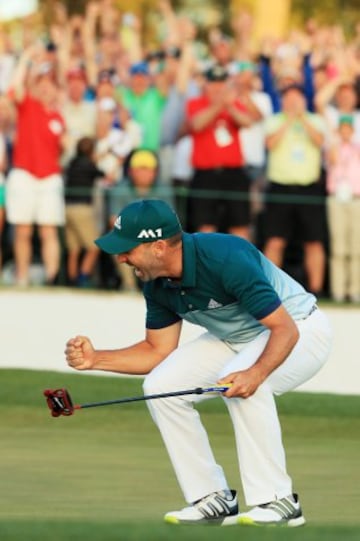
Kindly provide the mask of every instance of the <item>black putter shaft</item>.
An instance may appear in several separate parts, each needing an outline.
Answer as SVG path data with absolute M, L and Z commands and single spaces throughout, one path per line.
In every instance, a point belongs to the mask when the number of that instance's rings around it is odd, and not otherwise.
M 105 401 L 88 403 L 74 405 L 74 409 L 82 409 L 108 405 L 134 402 L 162 398 L 171 397 L 194 394 L 198 394 L 198 395 L 211 392 L 219 392 L 221 393 L 225 392 L 229 389 L 230 385 L 226 385 L 222 386 L 217 386 L 206 388 L 201 388 L 201 387 L 188 390 L 163 393 L 124 398 Z

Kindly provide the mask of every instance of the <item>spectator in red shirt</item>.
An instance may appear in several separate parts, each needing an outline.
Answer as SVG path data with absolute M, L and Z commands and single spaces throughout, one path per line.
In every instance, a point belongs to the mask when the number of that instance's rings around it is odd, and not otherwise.
M 188 100 L 186 107 L 187 120 L 193 140 L 192 164 L 194 172 L 190 187 L 190 219 L 192 229 L 204 232 L 213 232 L 223 228 L 230 233 L 249 239 L 250 218 L 249 195 L 250 180 L 244 168 L 244 160 L 238 135 L 239 127 L 251 125 L 251 119 L 242 103 L 237 98 L 234 90 L 228 83 L 228 73 L 221 65 L 214 65 L 205 74 L 205 84 L 203 93 L 200 97 Z
M 59 270 L 60 262 L 60 245 L 57 227 L 64 224 L 64 204 L 63 183 L 60 166 L 60 158 L 63 146 L 65 131 L 64 121 L 57 108 L 58 104 L 59 92 L 55 79 L 55 74 L 52 66 L 41 62 L 41 53 L 33 46 L 24 51 L 17 66 L 11 89 L 11 94 L 17 109 L 17 126 L 14 143 L 13 168 L 9 175 L 7 187 L 7 215 L 9 223 L 15 226 L 14 249 L 16 272 L 16 284 L 26 286 L 29 282 L 29 269 L 32 258 L 32 239 L 34 225 L 37 225 L 47 284 L 55 283 Z

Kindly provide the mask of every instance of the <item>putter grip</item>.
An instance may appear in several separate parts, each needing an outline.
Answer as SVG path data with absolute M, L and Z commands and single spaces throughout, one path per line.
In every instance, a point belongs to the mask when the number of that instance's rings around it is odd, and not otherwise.
M 226 384 L 222 385 L 216 385 L 212 387 L 204 388 L 198 388 L 194 390 L 195 394 L 202 394 L 212 392 L 218 392 L 222 393 L 227 391 L 231 386 L 231 384 Z

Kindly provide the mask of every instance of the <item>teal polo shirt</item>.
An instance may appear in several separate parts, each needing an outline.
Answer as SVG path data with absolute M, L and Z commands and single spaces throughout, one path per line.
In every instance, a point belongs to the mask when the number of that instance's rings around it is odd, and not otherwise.
M 124 106 L 130 113 L 133 119 L 139 123 L 141 128 L 142 133 L 141 146 L 156 152 L 159 150 L 161 133 L 160 132 L 162 113 L 166 103 L 167 98 L 159 92 L 158 88 L 152 87 L 148 88 L 143 94 L 139 95 L 134 94 L 130 88 L 122 87 L 120 91 L 120 99 Z
M 159 278 L 144 284 L 144 294 L 147 306 L 146 325 L 147 329 L 158 329 L 166 327 L 182 319 L 203 327 L 218 338 L 232 344 L 251 341 L 266 328 L 258 321 L 267 316 L 283 304 L 294 319 L 301 319 L 307 316 L 315 302 L 315 297 L 305 291 L 303 287 L 284 272 L 271 263 L 254 245 L 239 237 L 226 234 L 183 233 L 183 273 L 180 282 L 169 278 Z

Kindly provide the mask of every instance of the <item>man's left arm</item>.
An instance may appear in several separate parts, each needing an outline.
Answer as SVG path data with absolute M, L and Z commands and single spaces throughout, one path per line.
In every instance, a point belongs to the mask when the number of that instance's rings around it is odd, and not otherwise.
M 314 125 L 305 114 L 301 116 L 301 121 L 306 132 L 308 136 L 311 140 L 314 145 L 320 148 L 323 146 L 324 140 L 324 133 L 320 127 Z
M 299 335 L 297 327 L 294 321 L 282 305 L 281 305 L 269 315 L 258 321 L 270 330 L 270 337 L 264 350 L 254 365 L 245 370 L 234 372 L 229 374 L 218 382 L 221 385 L 227 383 L 232 383 L 231 388 L 223 395 L 228 398 L 235 397 L 247 398 L 254 394 L 259 386 L 263 383 L 270 374 L 284 362 L 298 341 Z
M 228 112 L 232 119 L 239 128 L 244 127 L 249 127 L 253 124 L 254 120 L 251 115 L 249 111 L 246 110 L 245 106 L 234 100 L 230 96 L 228 100 L 227 99 L 225 103 Z

